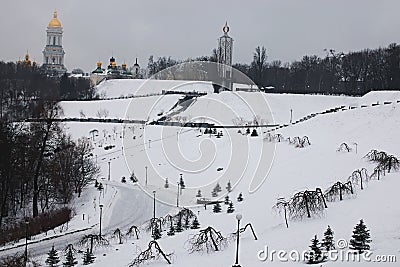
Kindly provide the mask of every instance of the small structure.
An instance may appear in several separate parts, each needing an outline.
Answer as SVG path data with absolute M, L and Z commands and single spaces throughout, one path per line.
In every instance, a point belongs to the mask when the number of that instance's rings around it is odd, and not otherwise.
M 218 91 L 228 90 L 232 90 L 232 59 L 233 43 L 233 39 L 228 35 L 229 29 L 227 22 L 223 28 L 224 35 L 219 38 L 218 41 L 217 61 L 218 63 L 218 75 L 221 81 L 221 87 Z

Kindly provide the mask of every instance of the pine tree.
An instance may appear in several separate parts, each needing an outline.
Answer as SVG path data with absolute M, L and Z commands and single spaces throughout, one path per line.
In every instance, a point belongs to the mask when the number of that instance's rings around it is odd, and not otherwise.
M 334 233 L 328 224 L 328 227 L 326 231 L 324 233 L 324 238 L 322 240 L 322 246 L 326 249 L 324 250 L 329 251 L 335 248 L 333 236 Z
M 227 209 L 227 213 L 233 213 L 235 210 L 232 202 L 230 202 L 228 208 Z
M 215 189 L 216 188 L 214 188 L 211 195 L 213 196 L 211 197 L 217 197 L 218 195 L 218 194 Z
M 224 204 L 228 205 L 230 202 L 229 196 L 227 194 L 225 198 Z
M 215 127 L 212 132 L 214 135 L 217 134 L 217 131 Z
M 153 231 L 153 232 L 152 236 L 154 240 L 160 239 L 162 235 L 160 227 L 159 228 L 158 224 L 155 224 Z
M 75 266 L 78 262 L 77 263 L 75 256 L 74 258 L 73 252 L 71 248 L 70 246 L 66 254 L 66 260 L 63 264 L 64 267 L 71 267 Z
M 48 265 L 46 266 L 54 267 L 59 265 L 57 265 L 60 261 L 60 259 L 59 259 L 57 250 L 54 249 L 54 245 L 53 245 L 51 250 L 48 253 L 48 257 L 45 262 Z
M 169 185 L 168 178 L 166 178 L 164 188 L 169 188 Z
M 315 235 L 315 236 L 311 241 L 310 249 L 308 257 L 308 263 L 313 264 L 322 262 L 324 259 L 323 255 L 322 257 L 321 245 L 317 237 L 317 235 Z
M 214 189 L 215 189 L 216 192 L 221 192 L 222 190 L 221 189 L 221 185 L 220 187 L 219 183 L 217 183 Z
M 97 188 L 99 184 L 99 183 L 96 179 L 95 184 L 96 189 Z
M 361 219 L 359 223 L 354 227 L 352 238 L 350 241 L 350 248 L 356 250 L 361 254 L 362 253 L 366 250 L 370 249 L 369 243 L 371 242 L 369 230 L 367 228 L 362 219 Z
M 83 265 L 88 265 L 94 262 L 95 256 L 90 252 L 89 247 L 85 253 L 84 251 L 83 260 Z
M 181 175 L 179 184 L 181 187 L 181 189 L 185 189 L 185 185 L 182 175 Z
M 121 179 L 122 184 L 123 183 L 126 183 L 126 179 L 124 175 Z
M 228 192 L 231 192 L 232 190 L 231 182 L 229 180 L 226 187 L 226 188 Z
M 221 206 L 219 202 L 218 202 L 214 205 L 213 210 L 213 212 L 216 213 L 220 213 L 221 211 Z
M 258 136 L 257 130 L 254 128 L 251 134 L 251 136 Z
M 172 221 L 171 220 L 169 231 L 167 233 L 168 236 L 172 236 L 175 235 L 175 229 L 174 229 Z
M 191 229 L 198 229 L 200 226 L 199 222 L 197 218 L 196 216 L 192 223 Z
M 208 134 L 209 132 L 208 133 L 208 129 L 207 127 L 204 131 L 204 134 Z
M 183 231 L 182 222 L 182 217 L 180 216 L 178 221 L 177 222 L 175 230 L 177 232 L 181 232 Z
M 200 188 L 197 193 L 196 197 L 202 197 L 202 194 Z
M 102 183 L 99 183 L 98 187 L 96 188 L 100 191 L 102 191 L 104 189 L 104 185 L 103 187 Z
M 250 133 L 250 128 L 247 128 L 246 130 L 246 134 L 249 135 Z
M 244 200 L 243 197 L 242 193 L 240 193 L 237 199 L 238 202 L 240 202 Z

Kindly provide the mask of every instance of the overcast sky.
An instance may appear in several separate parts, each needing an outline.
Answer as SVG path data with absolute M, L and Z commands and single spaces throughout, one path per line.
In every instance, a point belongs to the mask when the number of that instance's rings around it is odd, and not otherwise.
M 87 71 L 93 70 L 98 60 L 107 63 L 110 56 L 115 55 L 118 65 L 125 61 L 130 67 L 137 55 L 140 65 L 145 67 L 149 56 L 170 56 L 179 59 L 211 54 L 212 49 L 217 47 L 217 39 L 222 33 L 223 24 L 227 21 L 230 27 L 230 34 L 234 39 L 234 63 L 250 63 L 255 46 L 264 45 L 267 49 L 268 61 L 279 59 L 285 62 L 300 59 L 303 55 L 310 54 L 324 55 L 323 48 L 330 48 L 345 52 L 388 45 L 394 42 L 400 43 L 400 0 L 260 0 L 256 1 L 214 0 L 188 1 L 162 0 L 140 0 L 16 0 L 8 1 L 2 0 L 0 10 L 0 60 L 9 61 L 17 61 L 19 57 L 23 58 L 27 50 L 41 64 L 46 35 L 45 31 L 55 8 L 64 29 L 63 45 L 66 52 L 65 63 L 68 70 L 79 67 Z

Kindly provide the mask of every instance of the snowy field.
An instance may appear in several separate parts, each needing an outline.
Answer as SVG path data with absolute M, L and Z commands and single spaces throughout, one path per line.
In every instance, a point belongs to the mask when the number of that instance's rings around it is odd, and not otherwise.
M 210 94 L 198 98 L 184 111 L 174 115 L 193 119 L 217 121 L 221 124 L 232 125 L 234 120 L 240 117 L 247 121 L 253 120 L 255 115 L 269 123 L 274 122 L 280 124 L 289 123 L 291 108 L 293 113 L 293 121 L 305 116 L 339 106 L 358 106 L 358 108 L 317 116 L 309 120 L 277 130 L 271 134 L 280 134 L 285 138 L 308 136 L 311 145 L 303 148 L 297 148 L 287 142 L 267 142 L 267 128 L 258 129 L 258 138 L 243 134 L 246 129 L 217 129 L 223 133 L 220 138 L 204 133 L 204 129 L 154 126 L 150 125 L 70 122 L 63 123 L 66 130 L 75 138 L 90 138 L 94 148 L 94 156 L 101 169 L 99 180 L 106 188 L 102 194 L 93 187 L 88 189 L 74 205 L 76 215 L 70 223 L 70 231 L 90 227 L 93 232 L 98 233 L 99 204 L 104 204 L 103 223 L 103 233 L 109 234 L 118 227 L 125 232 L 132 225 L 140 225 L 153 216 L 152 191 L 157 191 L 156 217 L 176 213 L 177 185 L 181 173 L 187 186 L 179 196 L 180 206 L 190 207 L 198 216 L 201 229 L 211 225 L 225 237 L 236 231 L 236 214 L 243 214 L 242 227 L 250 221 L 259 240 L 254 240 L 249 230 L 240 235 L 240 265 L 245 266 L 304 266 L 305 262 L 288 260 L 285 264 L 277 259 L 264 261 L 259 260 L 257 254 L 267 246 L 269 250 L 305 251 L 316 233 L 320 239 L 329 224 L 333 230 L 335 239 L 350 239 L 354 225 L 362 218 L 371 232 L 371 245 L 372 257 L 379 255 L 395 255 L 400 261 L 400 208 L 397 204 L 398 200 L 397 189 L 400 185 L 400 173 L 392 172 L 383 177 L 380 181 L 374 180 L 365 184 L 364 191 L 357 187 L 354 197 L 338 202 L 328 202 L 328 207 L 320 217 L 289 222 L 289 229 L 285 225 L 284 219 L 272 209 L 278 197 L 289 198 L 298 191 L 319 187 L 325 189 L 339 180 L 345 181 L 355 169 L 366 168 L 370 174 L 375 166 L 362 157 L 373 149 L 382 150 L 399 157 L 400 113 L 400 92 L 373 92 L 361 97 L 330 96 L 224 92 L 220 94 Z M 110 118 L 126 118 L 126 109 L 132 105 L 137 106 L 137 111 L 129 114 L 131 119 L 154 119 L 160 111 L 167 112 L 179 100 L 179 95 L 133 98 L 134 103 L 129 100 L 106 100 L 86 102 L 62 102 L 65 118 L 80 117 L 80 108 L 87 117 L 95 117 L 99 108 L 108 108 Z M 232 266 L 235 259 L 235 241 L 231 240 L 222 251 L 207 253 L 189 253 L 187 240 L 199 231 L 189 229 L 169 237 L 164 230 L 158 244 L 167 253 L 173 253 L 173 266 Z M 96 258 L 94 266 L 127 266 L 152 239 L 150 234 L 142 230 L 139 241 L 131 237 L 120 244 L 115 240 L 110 241 L 111 246 L 94 250 Z M 225 186 L 230 180 L 234 189 L 229 194 L 236 211 L 228 215 L 226 205 L 222 203 L 222 213 L 213 213 L 212 207 L 197 206 L 195 196 L 199 188 L 205 198 L 223 200 L 227 192 Z M 109 81 L 99 86 L 99 90 L 106 90 L 109 97 L 129 94 L 133 82 L 123 85 L 124 81 Z M 79 237 L 51 242 L 36 248 L 32 243 L 31 252 L 37 260 L 44 262 L 46 249 L 53 243 L 59 251 L 68 243 L 75 243 Z M 349 262 L 337 260 L 324 262 L 317 266 L 382 266 L 376 262 Z M 158 81 L 153 84 L 153 93 L 158 92 L 171 84 Z M 337 152 L 338 147 L 344 141 L 353 148 L 349 153 Z M 221 184 L 222 190 L 218 197 L 212 197 L 211 192 L 216 183 Z M 161 258 L 151 262 L 148 266 L 167 266 L 166 262 Z M 132 173 L 140 182 L 134 185 L 129 178 Z M 242 192 L 245 201 L 239 203 L 236 198 Z M 165 188 L 165 178 L 168 178 L 169 188 Z M 77 254 L 80 267 L 82 263 L 81 255 Z M 126 177 L 127 183 L 121 183 L 122 177 Z M 395 262 L 384 266 L 397 266 Z M 382 105 L 370 106 L 378 102 Z

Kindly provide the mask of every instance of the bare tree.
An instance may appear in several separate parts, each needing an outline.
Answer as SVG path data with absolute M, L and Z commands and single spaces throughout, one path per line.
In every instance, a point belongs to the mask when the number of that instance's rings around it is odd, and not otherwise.
M 194 235 L 188 239 L 187 243 L 188 245 L 188 249 L 189 253 L 198 252 L 206 252 L 208 253 L 214 251 L 218 251 L 226 247 L 227 243 L 227 238 L 223 237 L 221 233 L 210 226 L 201 230 L 198 234 Z
M 326 190 L 324 194 L 326 199 L 329 201 L 336 201 L 339 196 L 339 200 L 341 201 L 343 200 L 343 196 L 348 195 L 354 194 L 353 186 L 352 185 L 351 181 L 345 182 L 347 183 L 341 183 L 343 182 L 339 181 L 337 182 Z
M 284 213 L 284 217 L 287 229 L 289 227 L 288 222 L 287 214 L 289 206 L 289 201 L 288 201 L 281 197 L 282 198 L 278 198 L 277 202 L 273 207 L 276 212 L 280 214 L 283 212 Z
M 337 152 L 351 152 L 352 150 L 353 149 L 349 147 L 347 143 L 342 143 L 337 150 Z
M 326 207 L 327 207 L 325 201 L 324 197 L 320 189 L 318 188 L 314 191 L 306 190 L 297 193 L 290 199 L 288 209 L 289 213 L 289 217 L 293 219 L 301 219 L 306 216 L 309 218 L 316 215 L 321 215 Z
M 132 237 L 130 236 L 136 236 L 136 239 L 140 239 L 139 238 L 140 231 L 138 227 L 134 225 L 132 225 L 128 230 L 126 234 L 126 236 Z
M 115 229 L 111 236 L 113 238 L 114 238 L 118 239 L 119 243 L 119 244 L 123 244 L 122 240 L 124 236 L 120 229 L 118 228 L 116 229 Z
M 148 247 L 145 251 L 141 252 L 128 266 L 131 267 L 138 266 L 145 263 L 155 259 L 156 260 L 157 260 L 161 257 L 162 257 L 166 260 L 168 264 L 171 264 L 171 258 L 173 254 L 174 253 L 165 254 L 159 245 L 155 240 L 149 242 Z
M 348 179 L 348 181 L 352 181 L 354 184 L 358 184 L 360 185 L 360 189 L 363 190 L 364 188 L 364 182 L 368 182 L 369 178 L 368 173 L 367 175 L 367 170 L 364 168 L 360 169 L 358 169 L 354 171 Z
M 91 252 L 92 254 L 94 246 L 95 247 L 104 247 L 109 245 L 109 241 L 102 236 L 100 236 L 96 234 L 89 234 L 84 236 L 78 241 L 78 245 L 84 247 L 89 247 L 90 254 Z

